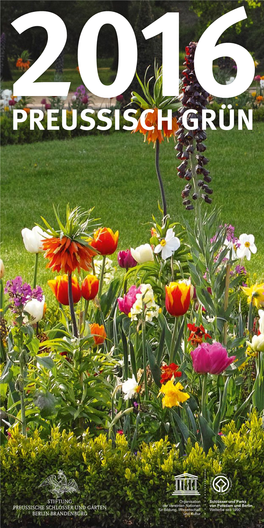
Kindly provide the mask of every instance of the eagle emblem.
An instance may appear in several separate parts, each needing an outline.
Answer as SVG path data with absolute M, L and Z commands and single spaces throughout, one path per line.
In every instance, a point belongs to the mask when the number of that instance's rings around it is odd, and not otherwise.
M 38 487 L 49 487 L 52 494 L 57 498 L 62 497 L 66 493 L 80 493 L 78 486 L 75 480 L 70 478 L 68 481 L 66 476 L 62 470 L 57 471 L 57 476 L 54 474 L 49 476 L 43 481 L 41 483 Z

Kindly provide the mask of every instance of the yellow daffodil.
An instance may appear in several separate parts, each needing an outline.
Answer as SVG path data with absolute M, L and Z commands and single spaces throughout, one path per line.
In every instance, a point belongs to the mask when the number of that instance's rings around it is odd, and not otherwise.
M 249 305 L 252 301 L 253 306 L 254 306 L 258 309 L 264 306 L 264 283 L 260 283 L 262 284 L 256 284 L 250 287 L 242 287 L 243 292 L 247 295 L 248 298 L 247 301 Z
M 183 386 L 178 382 L 175 386 L 174 383 L 174 377 L 172 377 L 167 383 L 162 385 L 159 394 L 164 394 L 164 397 L 162 399 L 162 405 L 164 409 L 164 407 L 168 407 L 170 408 L 176 406 L 180 406 L 180 402 L 181 404 L 191 397 L 186 393 L 182 392 Z

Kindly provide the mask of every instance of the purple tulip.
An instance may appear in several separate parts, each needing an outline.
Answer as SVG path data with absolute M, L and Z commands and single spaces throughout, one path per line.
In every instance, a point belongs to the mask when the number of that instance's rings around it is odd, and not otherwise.
M 116 96 L 116 100 L 121 103 L 122 102 L 123 102 L 124 97 L 123 97 L 122 93 L 121 95 Z
M 41 101 L 41 104 L 44 105 L 46 104 L 46 100 L 44 97 Z
M 134 267 L 138 264 L 137 263 L 134 258 L 133 258 L 130 250 L 128 249 L 129 250 L 120 251 L 118 254 L 118 263 L 121 268 L 125 268 L 127 269 L 133 267 Z
M 212 344 L 207 343 L 203 343 L 190 353 L 191 355 L 193 363 L 193 367 L 196 372 L 200 374 L 210 373 L 211 374 L 220 374 L 237 358 L 235 356 L 228 357 L 227 350 L 219 343 L 217 342 Z
M 46 110 L 51 109 L 51 104 L 47 103 L 46 102 L 45 107 Z
M 85 95 L 82 99 L 82 103 L 85 104 L 89 103 L 88 102 L 88 97 L 86 96 Z
M 130 313 L 132 307 L 136 301 L 136 295 L 141 292 L 140 286 L 138 289 L 135 285 L 134 285 L 129 288 L 127 295 L 126 293 L 123 298 L 119 297 L 118 300 L 119 310 L 127 315 Z
M 10 100 L 9 101 L 9 106 L 14 106 L 16 104 L 16 100 L 12 99 Z

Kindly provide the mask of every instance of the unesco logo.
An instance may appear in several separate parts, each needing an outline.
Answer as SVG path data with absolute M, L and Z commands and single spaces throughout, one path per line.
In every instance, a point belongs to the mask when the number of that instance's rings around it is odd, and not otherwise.
M 211 481 L 211 486 L 213 490 L 217 493 L 224 494 L 228 492 L 231 488 L 232 486 L 232 482 L 230 478 L 223 474 L 217 474 Z

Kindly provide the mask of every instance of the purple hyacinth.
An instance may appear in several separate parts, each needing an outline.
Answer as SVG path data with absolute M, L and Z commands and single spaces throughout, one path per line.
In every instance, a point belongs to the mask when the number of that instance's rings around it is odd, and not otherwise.
M 238 275 L 247 275 L 247 272 L 244 266 L 238 265 L 235 268 L 235 273 Z
M 22 277 L 18 275 L 15 279 L 7 281 L 6 286 L 4 292 L 9 295 L 9 301 L 11 308 L 14 313 L 18 312 L 22 310 L 24 305 L 30 300 L 35 299 L 41 302 L 43 299 L 43 292 L 41 287 L 39 286 L 32 290 L 31 286 L 27 283 L 23 283 Z

